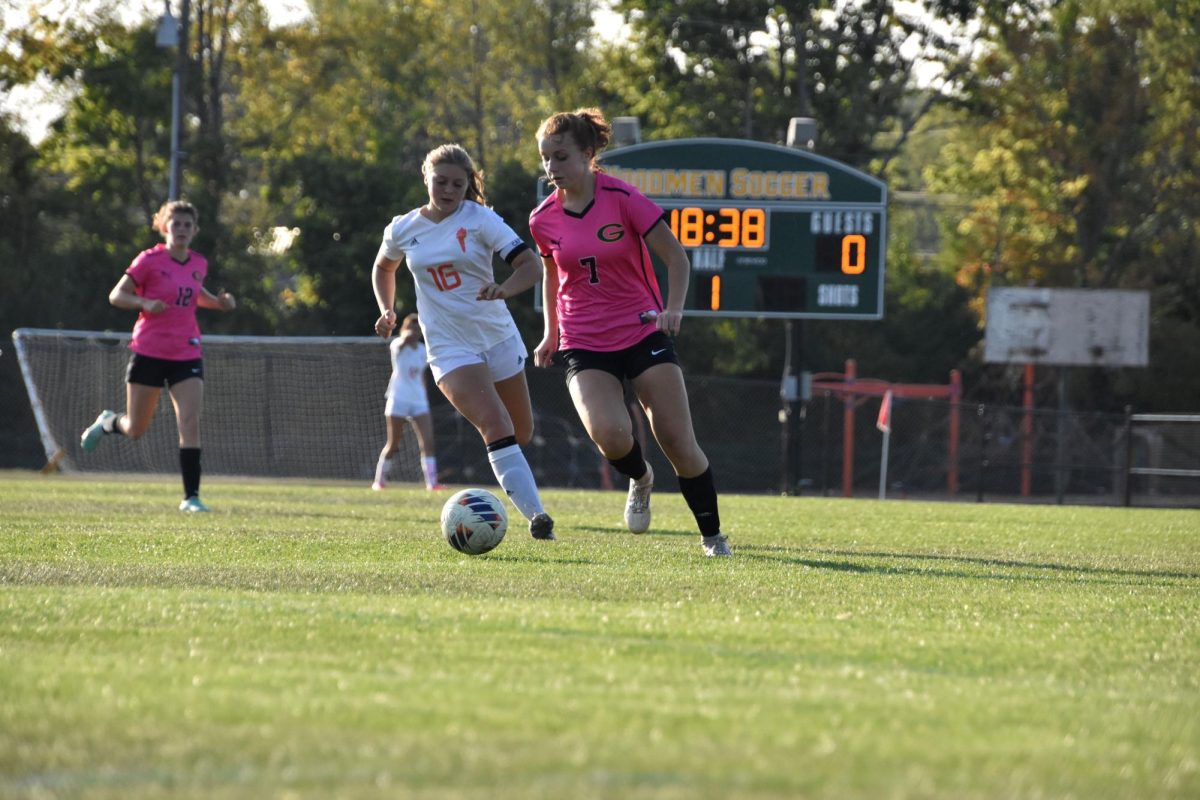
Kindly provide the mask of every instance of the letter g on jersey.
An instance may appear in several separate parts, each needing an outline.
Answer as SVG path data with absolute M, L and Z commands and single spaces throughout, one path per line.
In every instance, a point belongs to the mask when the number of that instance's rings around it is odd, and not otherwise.
M 625 231 L 623 227 L 620 223 L 610 223 L 599 228 L 596 234 L 598 239 L 609 243 L 618 241 L 625 235 Z

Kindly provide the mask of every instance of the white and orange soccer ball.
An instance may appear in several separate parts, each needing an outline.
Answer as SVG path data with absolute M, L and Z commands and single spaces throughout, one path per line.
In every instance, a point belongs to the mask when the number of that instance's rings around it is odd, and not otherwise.
M 458 492 L 447 500 L 443 507 L 441 515 L 441 526 L 443 534 L 450 545 L 460 552 L 471 555 L 479 555 L 490 551 L 500 544 L 507 530 L 508 516 L 503 502 L 491 492 L 480 488 L 470 488 Z

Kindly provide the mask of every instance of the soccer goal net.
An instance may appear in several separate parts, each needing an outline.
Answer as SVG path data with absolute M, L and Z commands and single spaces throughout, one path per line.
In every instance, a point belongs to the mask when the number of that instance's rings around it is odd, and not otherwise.
M 1140 500 L 1149 501 L 1177 498 L 1195 503 L 1200 496 L 1200 414 L 1147 414 L 1129 414 L 1126 421 L 1127 436 L 1125 490 L 1125 506 Z
M 369 483 L 385 440 L 384 397 L 391 370 L 387 343 L 374 337 L 209 336 L 204 337 L 205 399 L 201 425 L 204 475 L 354 480 Z M 91 453 L 80 450 L 79 435 L 103 409 L 124 410 L 130 334 L 21 328 L 12 337 L 47 460 L 68 472 L 179 473 L 177 432 L 173 407 L 165 389 L 150 429 L 140 440 L 105 440 Z M 607 464 L 586 436 L 574 412 L 560 370 L 534 370 L 527 373 L 534 402 L 535 437 L 524 449 L 540 486 L 602 486 Z M 489 485 L 495 482 L 480 435 L 430 383 L 429 395 L 440 478 L 444 483 Z M 421 482 L 420 456 L 415 434 L 406 430 L 393 464 L 392 481 Z
M 205 336 L 205 398 L 201 429 L 205 473 L 222 475 L 356 479 L 369 481 L 387 434 L 382 409 L 391 366 L 387 344 L 378 338 L 212 336 Z M 126 399 L 125 374 L 130 334 L 34 329 L 19 329 L 12 335 L 46 456 L 67 471 L 178 473 L 178 435 L 172 403 L 165 389 L 148 434 L 137 440 L 106 441 L 90 453 L 80 450 L 79 434 L 103 409 L 124 410 Z M 406 432 L 394 465 L 392 479 L 414 481 L 421 475 L 415 436 Z

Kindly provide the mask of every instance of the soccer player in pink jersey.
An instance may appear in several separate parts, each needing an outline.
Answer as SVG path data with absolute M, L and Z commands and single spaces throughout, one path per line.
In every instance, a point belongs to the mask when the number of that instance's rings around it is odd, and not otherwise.
M 552 114 L 539 127 L 537 135 L 542 166 L 556 189 L 530 216 L 530 229 L 543 261 L 544 337 L 534 352 L 536 366 L 548 366 L 557 353 L 566 362 L 568 390 L 588 434 L 611 464 L 630 479 L 624 517 L 630 532 L 641 533 L 649 529 L 653 472 L 643 456 L 624 397 L 624 382 L 628 379 L 650 422 L 651 431 L 673 467 L 683 495 L 696 520 L 706 556 L 731 556 L 727 540 L 721 531 L 717 497 L 710 466 L 694 435 L 686 388 L 671 337 L 679 332 L 690 270 L 688 256 L 664 220 L 664 211 L 631 185 L 600 172 L 594 158 L 610 142 L 611 127 L 597 108 Z M 669 276 L 668 299 L 664 307 L 650 259 L 648 247 L 664 261 Z
M 454 407 L 478 430 L 485 444 L 490 465 L 501 487 L 528 521 L 534 539 L 555 540 L 553 519 L 545 512 L 533 474 L 521 447 L 533 438 L 533 411 L 524 370 L 528 351 L 503 300 L 532 287 L 542 275 L 535 254 L 499 215 L 486 206 L 483 176 L 465 149 L 453 143 L 430 150 L 421 166 L 429 202 L 389 222 L 372 270 L 372 282 L 380 315 L 375 323 L 375 332 L 386 339 L 396 326 L 395 300 L 396 270 L 405 261 L 414 281 L 419 322 L 427 348 L 427 357 L 435 382 Z M 514 272 L 501 284 L 496 283 L 491 263 L 494 252 L 512 266 Z
M 200 421 L 203 405 L 203 364 L 200 331 L 197 321 L 197 308 L 230 311 L 237 307 L 235 297 L 227 292 L 213 294 L 202 285 L 209 269 L 206 258 L 188 247 L 199 230 L 197 209 L 189 203 L 179 200 L 166 202 L 155 215 L 154 227 L 166 241 L 138 255 L 108 295 L 110 303 L 117 308 L 140 311 L 129 346 L 132 353 L 127 370 L 127 411 L 120 413 L 105 409 L 81 435 L 81 449 L 92 451 L 105 435 L 117 434 L 136 439 L 146 434 L 157 408 L 163 385 L 167 386 L 176 414 L 184 497 L 179 507 L 184 512 L 209 512 L 199 496 L 201 474 Z

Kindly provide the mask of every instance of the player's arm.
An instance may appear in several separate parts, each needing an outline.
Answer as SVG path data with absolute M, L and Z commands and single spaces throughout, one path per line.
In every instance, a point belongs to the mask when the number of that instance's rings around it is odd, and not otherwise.
M 110 292 L 108 298 L 111 305 L 124 310 L 134 310 L 143 311 L 150 314 L 159 314 L 167 308 L 167 304 L 161 300 L 145 298 L 137 293 L 137 284 L 131 276 L 125 273 Z
M 673 335 L 678 333 L 682 320 L 683 309 L 688 287 L 691 269 L 687 254 L 668 225 L 661 218 L 644 237 L 646 243 L 666 266 L 668 281 L 668 295 L 664 311 L 659 314 L 656 321 L 657 329 Z
M 557 266 L 552 257 L 542 257 L 543 272 L 542 279 L 544 337 L 534 350 L 534 366 L 550 366 L 552 358 L 558 349 L 559 333 L 559 325 L 557 313 L 557 296 L 559 283 Z
M 396 325 L 396 314 L 394 309 L 396 281 L 396 272 L 401 263 L 402 259 L 390 259 L 381 251 L 377 256 L 372 269 L 372 284 L 376 301 L 380 314 L 375 323 L 375 330 L 378 335 L 384 338 L 390 336 Z
M 200 308 L 227 311 L 233 311 L 236 307 L 236 299 L 232 294 L 222 289 L 215 295 L 202 286 L 198 297 L 197 304 Z
M 526 247 L 517 254 L 511 264 L 513 272 L 502 284 L 489 283 L 482 286 L 477 296 L 478 300 L 486 300 L 507 299 L 523 292 L 535 285 L 542 275 L 542 270 L 533 251 Z

